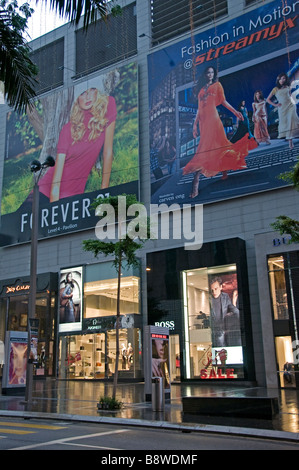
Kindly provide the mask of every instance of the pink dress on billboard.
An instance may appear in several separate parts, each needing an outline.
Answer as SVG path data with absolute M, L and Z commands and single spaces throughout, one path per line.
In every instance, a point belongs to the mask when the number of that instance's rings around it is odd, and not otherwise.
M 88 124 L 93 114 L 89 111 L 85 111 L 84 120 L 84 125 L 86 130 L 82 140 L 74 143 L 71 134 L 71 122 L 68 122 L 61 130 L 57 146 L 57 154 L 66 154 L 60 186 L 59 198 L 65 198 L 84 193 L 87 180 L 90 173 L 97 160 L 105 141 L 105 130 L 95 139 L 90 141 L 89 136 L 90 132 L 88 128 Z M 40 192 L 50 199 L 51 188 L 55 167 L 51 167 L 40 181 L 39 186 Z M 115 120 L 117 113 L 115 99 L 110 95 L 105 118 L 107 119 L 106 129 Z
M 199 171 L 208 178 L 224 171 L 241 169 L 246 167 L 245 159 L 248 154 L 249 150 L 257 147 L 257 143 L 253 138 L 249 139 L 249 134 L 246 134 L 242 139 L 232 144 L 227 138 L 220 118 L 217 110 L 217 106 L 221 105 L 225 100 L 224 90 L 220 82 L 216 81 L 208 87 L 203 87 L 198 94 L 198 105 L 199 121 L 200 139 L 198 147 L 194 156 L 188 163 L 183 170 L 183 174 L 187 174 Z

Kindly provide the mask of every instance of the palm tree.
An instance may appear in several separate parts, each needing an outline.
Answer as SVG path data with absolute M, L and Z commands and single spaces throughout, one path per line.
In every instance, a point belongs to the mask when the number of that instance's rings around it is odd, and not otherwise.
M 118 15 L 121 11 L 121 7 L 113 0 L 109 2 L 106 0 L 48 0 L 51 8 L 59 13 L 63 17 L 70 21 L 77 26 L 83 14 L 84 16 L 83 25 L 86 29 L 89 24 L 95 21 L 100 17 L 101 19 L 106 20 L 109 13 L 113 16 Z M 42 0 L 46 3 L 47 3 L 47 0 Z
M 30 103 L 30 99 L 35 96 L 34 87 L 35 89 L 35 77 L 37 73 L 37 69 L 30 58 L 30 49 L 26 41 L 23 37 L 27 23 L 27 19 L 31 16 L 32 10 L 28 7 L 22 8 L 20 12 L 25 16 L 20 15 L 16 7 L 2 2 L 0 9 L 0 79 L 4 85 L 4 94 L 9 105 L 20 111 Z
M 37 68 L 31 60 L 30 55 L 31 50 L 29 45 L 24 36 L 27 26 L 27 21 L 34 12 L 34 11 L 27 2 L 19 8 L 16 1 L 9 3 L 9 0 L 1 0 L 0 7 L 0 80 L 4 86 L 4 95 L 9 106 L 13 107 L 17 112 L 25 111 L 28 106 L 33 106 L 32 102 L 36 95 L 35 91 Z M 114 16 L 120 13 L 121 9 L 114 1 L 106 3 L 106 0 L 48 0 L 49 7 L 60 15 L 77 26 L 82 15 L 84 15 L 83 23 L 83 27 L 86 28 L 99 17 L 105 21 L 109 13 Z M 40 0 L 46 2 L 47 4 L 47 0 Z

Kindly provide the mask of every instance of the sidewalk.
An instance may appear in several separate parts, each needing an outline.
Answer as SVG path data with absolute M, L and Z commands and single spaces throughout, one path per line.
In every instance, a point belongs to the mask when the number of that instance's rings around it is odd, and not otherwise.
M 210 385 L 190 383 L 173 384 L 171 390 L 171 399 L 166 401 L 164 411 L 160 412 L 153 412 L 151 403 L 145 402 L 144 383 L 119 383 L 116 398 L 123 402 L 123 409 L 115 411 L 97 411 L 97 402 L 100 396 L 112 395 L 112 383 L 92 381 L 63 381 L 51 379 L 33 381 L 33 397 L 31 411 L 27 410 L 24 401 L 24 396 L 0 395 L 0 416 L 7 416 L 29 418 L 37 418 L 108 423 L 129 426 L 155 427 L 180 430 L 186 432 L 212 432 L 281 439 L 291 439 L 299 442 L 299 390 L 268 390 L 256 387 L 248 388 L 238 386 Z M 202 396 L 263 396 L 278 397 L 279 403 L 279 413 L 271 420 L 201 416 L 185 421 L 182 411 L 182 397 L 187 396 Z

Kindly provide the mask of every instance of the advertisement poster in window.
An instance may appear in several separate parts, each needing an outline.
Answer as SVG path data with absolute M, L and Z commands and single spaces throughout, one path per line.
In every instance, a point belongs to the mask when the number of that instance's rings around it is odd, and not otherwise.
M 43 163 L 49 155 L 55 159 L 55 166 L 43 170 L 39 180 L 39 238 L 51 237 L 93 227 L 98 220 L 90 206 L 96 198 L 127 193 L 138 196 L 139 172 L 138 137 L 138 120 L 137 63 L 129 63 L 65 89 L 53 92 L 39 98 L 32 109 L 21 115 L 12 111 L 7 114 L 6 123 L 6 137 L 2 192 L 0 242 L 0 246 L 29 241 L 31 234 L 31 221 L 33 180 L 30 168 L 32 161 L 37 160 Z
M 237 273 L 221 273 L 218 275 L 208 275 L 210 291 L 210 316 L 211 338 L 211 355 L 210 360 L 215 372 L 219 370 L 227 375 L 227 368 L 231 368 L 229 371 L 230 378 L 236 377 L 243 374 L 243 354 L 240 317 L 239 300 L 237 277 Z
M 202 204 L 277 188 L 288 184 L 277 176 L 289 170 L 299 158 L 299 137 L 298 96 L 299 80 L 298 42 L 299 6 L 298 1 L 291 0 L 286 3 L 275 0 L 225 23 L 218 24 L 203 32 L 191 34 L 189 38 L 150 54 L 148 58 L 149 80 L 149 109 L 151 188 L 151 200 L 153 204 Z
M 27 332 L 13 331 L 9 331 L 6 333 L 5 346 L 5 357 L 2 382 L 2 390 L 17 388 L 22 388 L 26 386 L 27 355 L 28 339 Z
M 77 267 L 66 269 L 60 271 L 59 303 L 59 333 L 65 332 L 80 331 L 82 328 L 82 267 Z
M 164 377 L 164 386 L 165 390 L 170 389 L 170 378 L 169 355 L 169 335 L 153 333 L 151 334 L 152 344 L 152 377 Z

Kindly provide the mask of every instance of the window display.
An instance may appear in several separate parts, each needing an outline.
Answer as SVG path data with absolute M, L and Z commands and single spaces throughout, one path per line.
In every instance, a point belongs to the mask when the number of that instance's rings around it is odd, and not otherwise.
M 284 268 L 284 260 L 283 256 L 273 256 L 268 259 L 269 277 L 270 287 L 272 302 L 274 320 L 289 320 L 289 314 L 286 283 Z
M 61 336 L 59 348 L 60 353 L 59 362 L 59 378 L 68 379 L 102 379 L 111 377 L 115 369 L 116 347 L 116 330 L 108 330 L 101 333 L 66 336 Z M 136 377 L 140 372 L 141 368 L 140 347 L 141 341 L 139 329 L 133 328 L 129 329 L 120 329 L 119 342 L 120 346 L 119 367 L 119 376 Z
M 237 279 L 236 264 L 183 271 L 184 315 L 186 363 L 187 378 L 244 378 L 243 363 L 243 354 Z

